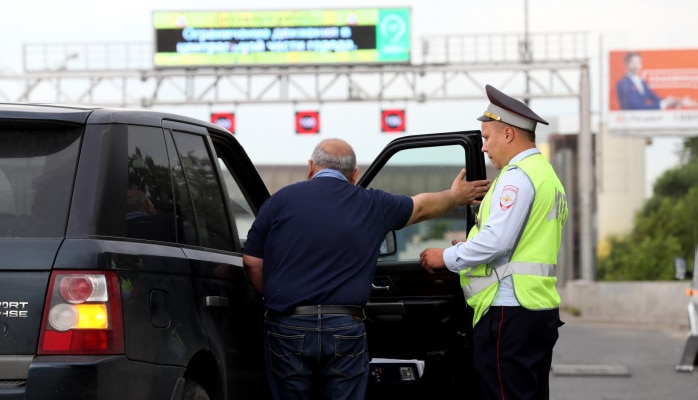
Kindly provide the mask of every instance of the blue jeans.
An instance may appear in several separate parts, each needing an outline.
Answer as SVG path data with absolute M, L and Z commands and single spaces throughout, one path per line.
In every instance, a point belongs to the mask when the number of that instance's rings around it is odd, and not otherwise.
M 363 319 L 348 315 L 327 314 L 323 315 L 299 315 L 289 316 L 267 315 L 264 325 L 265 358 L 270 389 L 274 399 L 331 399 L 354 400 L 365 399 L 368 379 L 369 361 L 365 329 Z

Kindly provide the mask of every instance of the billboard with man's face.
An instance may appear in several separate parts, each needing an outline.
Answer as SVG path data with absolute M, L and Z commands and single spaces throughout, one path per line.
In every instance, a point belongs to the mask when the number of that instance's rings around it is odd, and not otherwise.
M 631 134 L 645 135 L 649 133 L 653 135 L 685 133 L 695 135 L 698 125 L 698 50 L 629 50 L 610 52 L 609 63 L 609 130 Z

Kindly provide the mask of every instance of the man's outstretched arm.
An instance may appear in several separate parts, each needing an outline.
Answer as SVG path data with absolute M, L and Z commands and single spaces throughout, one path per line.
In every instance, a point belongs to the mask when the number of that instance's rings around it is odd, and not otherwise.
M 459 205 L 474 204 L 479 204 L 478 198 L 482 198 L 490 188 L 490 180 L 468 181 L 465 180 L 466 174 L 466 170 L 462 169 L 453 182 L 450 189 L 439 192 L 421 193 L 412 197 L 414 205 L 412 214 L 405 226 L 420 222 L 443 214 L 447 211 Z

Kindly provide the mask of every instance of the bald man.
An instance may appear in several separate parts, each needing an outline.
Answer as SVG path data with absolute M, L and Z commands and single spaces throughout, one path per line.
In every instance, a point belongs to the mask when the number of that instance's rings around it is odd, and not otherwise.
M 474 203 L 489 189 L 489 181 L 464 181 L 466 170 L 461 170 L 448 190 L 421 194 L 411 197 L 355 186 L 359 172 L 354 151 L 348 143 L 339 139 L 327 139 L 317 144 L 308 163 L 308 180 L 284 187 L 265 202 L 251 228 L 245 245 L 243 262 L 253 285 L 264 297 L 266 308 L 264 333 L 267 371 L 270 389 L 274 398 L 365 399 L 369 358 L 365 335 L 363 306 L 367 303 L 381 243 L 388 232 L 437 216 L 456 206 Z

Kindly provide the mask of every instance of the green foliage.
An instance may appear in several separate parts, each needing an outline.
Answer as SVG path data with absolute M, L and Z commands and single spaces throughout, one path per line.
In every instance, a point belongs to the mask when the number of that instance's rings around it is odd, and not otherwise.
M 692 161 L 698 160 L 698 137 L 694 137 L 687 139 L 684 143 L 684 148 L 682 152 L 682 156 L 683 162 L 688 163 Z
M 617 281 L 626 281 L 669 280 L 674 278 L 674 259 L 681 251 L 678 241 L 675 237 L 646 237 L 636 243 L 626 239 L 612 239 L 612 250 L 610 255 L 599 263 L 597 274 L 598 280 Z
M 671 280 L 674 276 L 674 257 L 685 257 L 689 266 L 693 264 L 693 259 L 698 241 L 698 138 L 691 138 L 685 142 L 683 153 L 684 164 L 665 173 L 656 182 L 653 197 L 647 201 L 641 212 L 637 214 L 632 232 L 626 237 L 618 237 L 610 238 L 610 251 L 608 255 L 599 259 L 597 274 L 599 280 Z
M 654 199 L 668 198 L 677 199 L 683 197 L 691 188 L 695 188 L 698 183 L 698 159 L 695 159 L 690 162 L 683 165 L 677 168 L 666 171 L 662 176 L 658 178 L 654 186 Z

